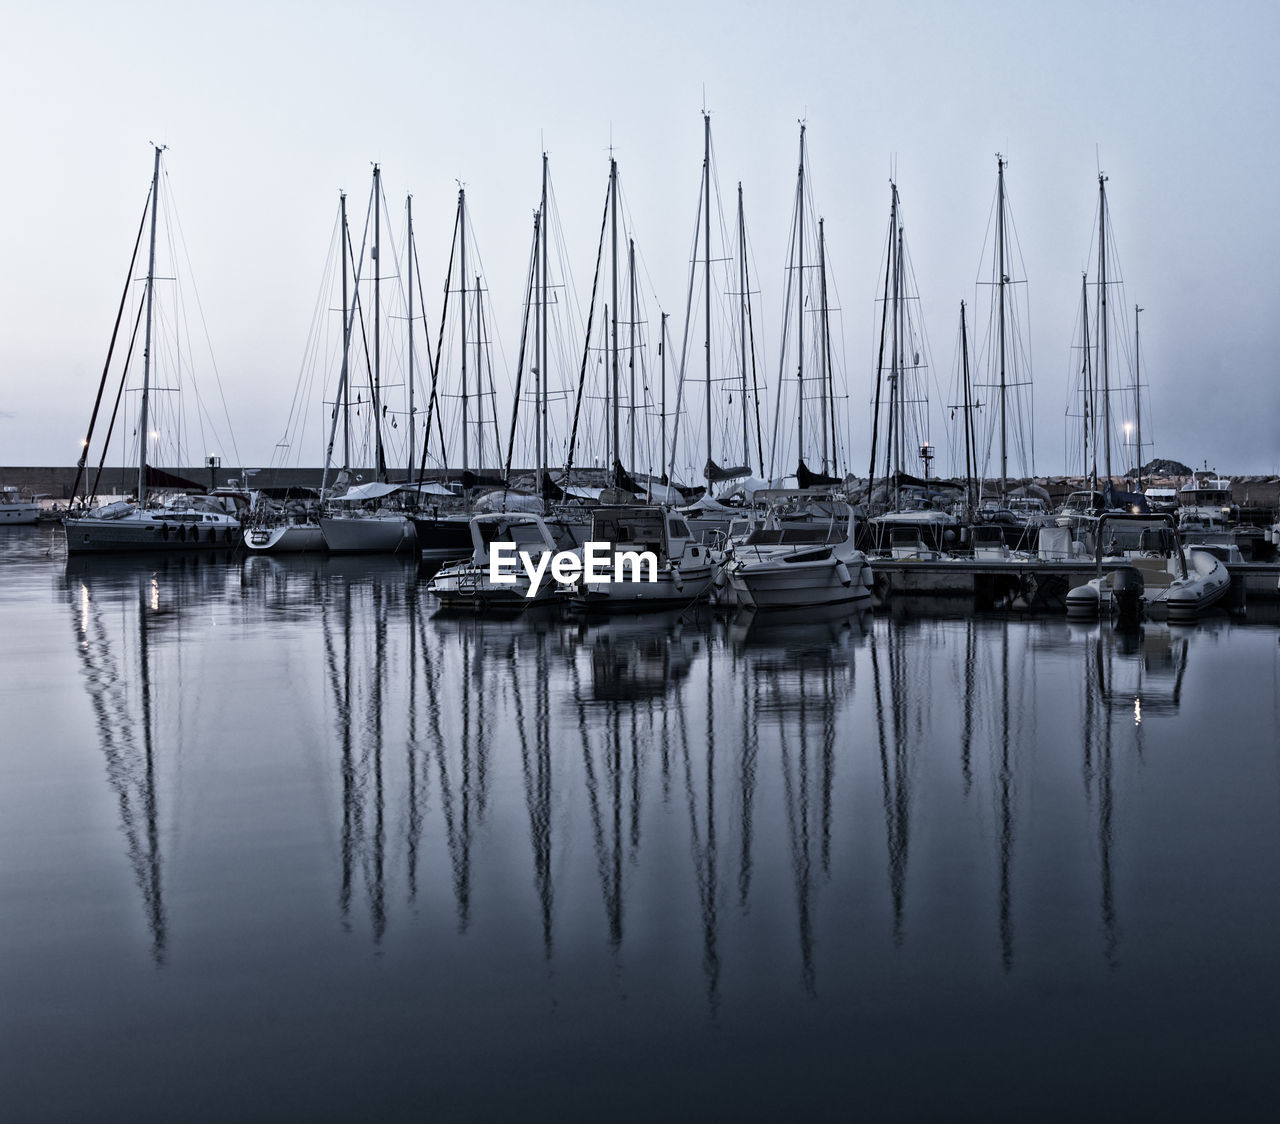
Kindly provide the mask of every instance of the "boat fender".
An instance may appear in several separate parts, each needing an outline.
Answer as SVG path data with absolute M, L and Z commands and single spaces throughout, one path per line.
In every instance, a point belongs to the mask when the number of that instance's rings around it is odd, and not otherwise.
M 185 542 L 186 538 L 186 529 L 184 525 L 179 525 L 177 529 L 176 535 L 178 542 Z
M 167 541 L 169 538 L 169 528 L 167 524 L 162 524 L 160 528 L 159 535 L 162 540 Z
M 677 592 L 683 592 L 684 584 L 678 565 L 673 565 L 671 570 L 672 576 L 672 583 Z
M 842 585 L 848 588 L 852 583 L 852 579 L 847 566 L 843 561 L 839 561 L 835 568 L 835 572 Z

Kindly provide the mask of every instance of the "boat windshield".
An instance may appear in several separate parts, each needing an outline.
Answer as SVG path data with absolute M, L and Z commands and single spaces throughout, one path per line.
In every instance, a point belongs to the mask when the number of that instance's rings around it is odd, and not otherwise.
M 492 542 L 512 542 L 518 547 L 529 547 L 548 548 L 540 529 L 536 523 L 522 521 L 509 523 L 504 521 L 486 521 L 478 524 L 482 542 L 486 547 Z
M 844 537 L 843 530 L 832 525 L 808 525 L 788 526 L 756 529 L 746 539 L 747 545 L 810 545 L 841 541 Z
M 664 544 L 664 518 L 660 509 L 650 512 L 596 512 L 593 518 L 591 535 L 592 541 L 607 543 L 615 547 L 636 546 L 659 553 Z

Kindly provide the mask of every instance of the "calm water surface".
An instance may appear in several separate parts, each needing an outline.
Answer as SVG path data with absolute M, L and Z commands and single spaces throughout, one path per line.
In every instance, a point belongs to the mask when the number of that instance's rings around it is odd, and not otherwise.
M 56 528 L 0 533 L 0 1115 L 14 1119 L 439 1118 L 976 1118 L 1270 1115 L 1280 1023 L 1280 648 L 1276 626 L 1218 619 L 1190 628 L 1150 625 L 1131 635 L 1047 619 L 843 620 L 766 631 L 711 619 L 625 620 L 585 627 L 546 617 L 507 622 L 442 617 L 412 568 L 384 560 L 65 562 Z

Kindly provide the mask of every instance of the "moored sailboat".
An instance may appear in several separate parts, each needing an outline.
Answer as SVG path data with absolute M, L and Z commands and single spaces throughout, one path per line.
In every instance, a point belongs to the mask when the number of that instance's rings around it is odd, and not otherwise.
M 152 404 L 156 310 L 155 305 L 158 213 L 160 208 L 162 146 L 157 145 L 147 206 L 139 230 L 96 401 L 78 467 L 73 493 L 79 497 L 82 482 L 85 486 L 82 505 L 63 519 L 68 553 L 147 552 L 234 547 L 240 539 L 240 522 L 235 512 L 213 498 L 195 498 L 191 494 L 201 486 L 155 469 L 149 461 L 148 450 L 160 437 Z M 138 467 L 136 500 L 94 505 L 98 482 L 115 419 L 114 411 L 93 485 L 87 482 L 86 464 L 139 249 L 149 220 L 149 248 L 144 301 L 134 328 L 134 340 L 140 322 L 144 328 L 143 367 L 138 424 Z M 185 489 L 161 504 L 148 500 L 159 487 Z M 125 359 L 121 390 L 128 373 L 129 356 Z

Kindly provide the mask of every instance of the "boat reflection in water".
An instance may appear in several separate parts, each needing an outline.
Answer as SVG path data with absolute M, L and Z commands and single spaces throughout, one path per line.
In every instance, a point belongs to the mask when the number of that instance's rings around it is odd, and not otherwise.
M 825 1051 L 858 1057 L 859 1102 L 873 1115 L 946 1116 L 937 1088 L 913 1081 L 921 1060 L 957 1056 L 976 1116 L 1039 1103 L 1045 1050 L 1073 1066 L 1082 1026 L 1108 1051 L 1144 1027 L 1162 1078 L 1179 1068 L 1177 1041 L 1228 999 L 1252 1027 L 1280 993 L 1280 978 L 1244 932 L 1280 935 L 1280 918 L 1265 891 L 1280 841 L 1274 802 L 1274 749 L 1244 735 L 1205 754 L 1226 707 L 1274 695 L 1280 664 L 1273 633 L 1223 620 L 1220 633 L 1150 624 L 1133 633 L 1048 619 L 880 620 L 858 613 L 791 625 L 690 614 L 571 623 L 546 613 L 507 620 L 442 616 L 412 566 L 389 560 L 255 557 L 232 565 L 163 558 L 142 569 L 70 568 L 59 588 L 108 784 L 92 783 L 120 827 L 130 917 L 145 920 L 147 962 L 166 973 L 129 1041 L 158 1064 L 175 1060 L 162 1029 L 207 994 L 195 980 L 208 971 L 226 993 L 184 1031 L 199 1047 L 181 1055 L 212 1087 L 225 1069 L 227 1040 L 280 1060 L 305 1108 L 353 1110 L 369 1093 L 346 1084 L 352 1069 L 393 1074 L 378 1106 L 441 1103 L 483 1116 L 548 1105 L 549 1088 L 583 1111 L 600 1103 L 579 1084 L 582 1064 L 641 1115 L 655 1115 L 672 1094 L 633 1072 L 637 1048 L 685 1091 L 713 1087 L 723 1109 L 781 1115 L 799 1087 L 809 1109 L 848 1105 L 845 1066 L 815 1065 Z M 86 969 L 75 1000 L 93 1018 L 114 1009 L 112 946 L 66 928 Z M 1223 1076 L 1260 1061 L 1254 1039 L 1231 1028 Z M 744 1071 L 739 1042 L 769 1047 L 751 1053 L 769 1088 Z M 982 1024 L 973 1042 L 938 1029 Z M 258 1091 L 279 1088 L 276 1068 L 257 1076 Z M 123 1050 L 92 1036 L 114 1066 Z

